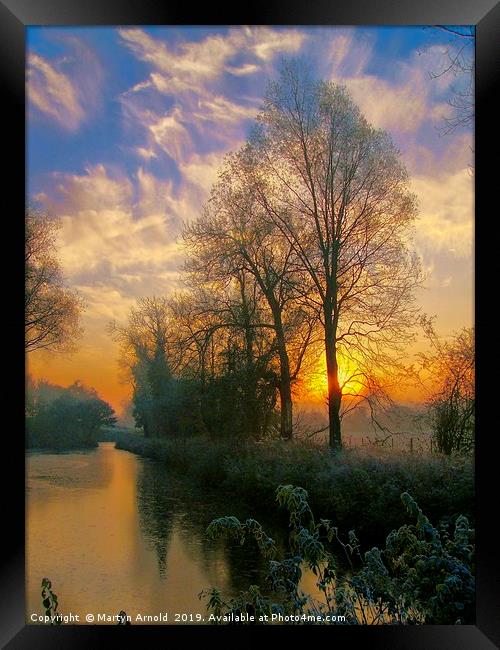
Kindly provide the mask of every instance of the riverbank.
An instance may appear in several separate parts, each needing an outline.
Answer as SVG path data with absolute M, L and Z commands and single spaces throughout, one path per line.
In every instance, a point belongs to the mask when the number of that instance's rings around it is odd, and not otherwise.
M 67 453 L 83 451 L 87 451 L 97 448 L 99 444 L 97 440 L 88 441 L 84 442 L 80 441 L 74 441 L 70 439 L 66 440 L 42 440 L 29 437 L 26 442 L 26 452 L 33 453 L 45 453 L 49 454 L 54 453 Z
M 30 453 L 67 453 L 97 449 L 100 442 L 116 442 L 119 437 L 131 435 L 138 435 L 138 430 L 128 429 L 121 427 L 102 426 L 96 431 L 89 434 L 83 439 L 78 437 L 62 435 L 56 436 L 33 434 L 28 428 L 26 439 L 26 451 Z
M 458 515 L 465 514 L 474 525 L 474 486 L 473 463 L 471 459 L 445 457 L 436 455 L 398 454 L 387 452 L 376 455 L 361 450 L 347 449 L 334 456 L 326 449 L 302 442 L 287 443 L 280 441 L 255 444 L 236 442 L 216 442 L 199 438 L 176 440 L 149 440 L 138 434 L 119 432 L 115 438 L 117 448 L 159 461 L 164 464 L 165 469 L 181 476 L 198 485 L 232 494 L 234 499 L 250 503 L 253 509 L 252 517 L 276 509 L 275 490 L 279 484 L 291 484 L 305 488 L 309 494 L 309 502 L 318 516 L 331 519 L 341 531 L 355 530 L 364 548 L 369 544 L 380 543 L 390 531 L 409 522 L 400 498 L 402 492 L 409 492 L 432 522 L 454 522 Z M 229 502 L 227 515 L 232 514 Z

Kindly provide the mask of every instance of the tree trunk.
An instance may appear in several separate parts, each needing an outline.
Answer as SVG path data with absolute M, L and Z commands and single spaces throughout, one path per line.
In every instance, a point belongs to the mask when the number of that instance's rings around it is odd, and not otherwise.
M 278 349 L 280 364 L 280 384 L 279 388 L 280 394 L 280 403 L 281 413 L 280 432 L 281 438 L 290 440 L 293 436 L 292 417 L 293 410 L 291 388 L 291 384 L 290 367 L 284 332 L 279 307 L 275 302 L 272 307 L 276 336 L 276 342 Z
M 339 383 L 338 374 L 338 368 L 335 339 L 335 330 L 330 318 L 325 323 L 325 345 L 328 388 L 328 404 L 329 426 L 329 446 L 333 449 L 341 449 L 342 445 L 341 433 L 340 412 L 342 393 Z
M 285 382 L 282 377 L 280 385 L 281 418 L 280 427 L 280 433 L 282 438 L 290 440 L 293 436 L 292 419 L 292 401 L 290 380 L 288 376 L 288 382 Z
M 245 371 L 246 375 L 245 384 L 245 399 L 246 419 L 248 423 L 248 432 L 252 438 L 259 438 L 261 431 L 261 412 L 257 392 L 257 380 L 254 355 L 254 331 L 251 325 L 249 317 L 247 315 L 245 326 L 245 352 L 246 364 Z

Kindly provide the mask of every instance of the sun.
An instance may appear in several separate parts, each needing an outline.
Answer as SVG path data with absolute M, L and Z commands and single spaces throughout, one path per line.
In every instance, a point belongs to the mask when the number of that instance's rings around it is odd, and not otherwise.
M 328 383 L 325 357 L 322 354 L 315 362 L 311 363 L 309 370 L 303 381 L 304 400 L 315 401 L 324 402 L 328 394 Z M 356 379 L 357 369 L 353 361 L 345 357 L 339 356 L 339 381 L 344 394 L 348 393 L 357 395 L 363 392 L 363 385 L 359 377 Z

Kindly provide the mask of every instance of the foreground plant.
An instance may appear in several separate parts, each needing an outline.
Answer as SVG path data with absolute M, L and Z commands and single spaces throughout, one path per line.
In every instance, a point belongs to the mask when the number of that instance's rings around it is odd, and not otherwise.
M 262 623 L 280 621 L 293 623 L 402 624 L 472 624 L 474 616 L 473 533 L 465 516 L 457 517 L 453 536 L 434 528 L 410 495 L 405 492 L 400 498 L 415 522 L 390 532 L 383 550 L 374 547 L 362 555 L 355 532 L 350 530 L 347 543 L 341 540 L 336 527 L 327 518 L 316 521 L 308 502 L 308 493 L 302 488 L 283 484 L 276 491 L 278 504 L 289 511 L 290 528 L 289 543 L 291 554 L 281 558 L 274 540 L 268 536 L 257 521 L 250 519 L 243 523 L 233 516 L 213 520 L 206 531 L 211 539 L 224 535 L 243 544 L 248 536 L 254 538 L 263 556 L 269 560 L 268 583 L 272 597 L 263 594 L 258 586 L 252 585 L 237 597 L 226 600 L 216 588 L 201 592 L 200 598 L 206 598 L 211 622 Z M 305 594 L 300 585 L 304 569 L 309 569 L 316 577 L 317 594 Z M 340 565 L 333 551 L 334 546 L 341 550 L 347 561 L 347 570 Z
M 58 599 L 56 595 L 52 590 L 52 582 L 47 578 L 43 578 L 41 585 L 41 594 L 43 607 L 47 622 L 51 624 L 61 625 L 63 623 L 64 619 L 63 615 L 57 611 L 58 607 Z M 131 624 L 127 613 L 123 610 L 121 610 L 116 617 L 117 623 L 119 625 L 129 625 Z
M 50 620 L 51 624 L 61 625 L 63 618 L 61 613 L 57 612 L 58 606 L 58 600 L 56 595 L 52 590 L 52 585 L 50 580 L 46 578 L 42 578 L 41 589 L 42 604 L 44 608 L 45 616 L 50 617 L 46 620 Z

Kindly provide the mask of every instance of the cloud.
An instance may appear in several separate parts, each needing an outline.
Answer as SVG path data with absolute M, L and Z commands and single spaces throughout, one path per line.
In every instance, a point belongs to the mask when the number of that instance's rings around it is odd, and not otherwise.
M 151 113 L 149 115 L 149 121 L 147 127 L 155 143 L 169 155 L 174 160 L 181 160 L 187 152 L 192 150 L 191 136 L 183 122 L 183 113 L 181 108 L 176 106 L 172 111 L 161 116 L 157 116 Z
M 236 67 L 230 66 L 226 66 L 226 71 L 232 75 L 237 76 L 241 76 L 253 74 L 259 71 L 259 66 L 255 64 L 248 63 L 240 66 L 241 67 L 235 66 Z
M 181 219 L 186 210 L 190 210 L 183 194 L 174 190 L 174 183 L 170 180 L 160 180 L 153 174 L 149 172 L 142 167 L 139 167 L 136 174 L 136 199 L 133 209 L 135 215 L 141 218 L 160 214 L 168 216 L 171 229 L 171 235 L 178 227 Z
M 361 109 L 368 121 L 380 128 L 402 133 L 413 132 L 417 130 L 425 120 L 443 117 L 448 110 L 445 104 L 429 105 L 428 94 L 422 79 L 419 74 L 415 73 L 405 82 L 398 84 L 391 83 L 378 77 L 368 75 L 346 80 L 346 84 L 349 89 L 354 100 Z
M 265 27 L 229 28 L 224 34 L 213 34 L 196 41 L 184 41 L 173 45 L 138 28 L 122 28 L 118 30 L 122 42 L 137 58 L 150 66 L 147 78 L 137 83 L 120 97 L 126 123 L 130 129 L 141 130 L 147 139 L 136 148 L 140 156 L 144 151 L 152 152 L 159 148 L 178 163 L 195 153 L 199 142 L 210 140 L 213 149 L 229 149 L 236 141 L 240 141 L 245 124 L 257 114 L 259 106 L 257 96 L 247 99 L 226 96 L 229 83 L 236 78 L 251 78 L 250 85 L 261 87 L 262 79 L 257 73 L 267 70 L 270 63 L 278 54 L 298 51 L 308 35 L 295 29 L 277 29 Z M 167 110 L 158 110 L 162 104 L 168 106 Z
M 138 28 L 122 28 L 118 30 L 123 43 L 141 60 L 150 64 L 156 72 L 151 73 L 150 82 L 161 92 L 170 93 L 189 90 L 197 92 L 202 84 L 212 81 L 226 72 L 235 75 L 245 75 L 257 73 L 262 62 L 269 61 L 279 53 L 288 53 L 298 51 L 307 37 L 306 33 L 293 29 L 275 29 L 267 27 L 245 27 L 243 28 L 230 28 L 226 34 L 210 35 L 198 41 L 183 41 L 175 47 L 169 47 L 166 42 L 149 34 Z M 250 61 L 230 62 L 239 56 L 250 58 Z M 144 89 L 144 82 L 138 87 Z
M 192 198 L 197 194 L 184 191 L 176 192 L 171 181 L 162 181 L 140 166 L 131 177 L 116 172 L 112 173 L 105 165 L 88 166 L 83 174 L 58 173 L 51 175 L 48 181 L 44 206 L 60 216 L 62 225 L 59 235 L 59 257 L 66 276 L 77 289 L 85 293 L 90 288 L 107 287 L 117 291 L 127 300 L 152 293 L 167 293 L 177 282 L 182 262 L 176 240 L 182 222 L 199 209 Z
M 361 40 L 354 29 L 339 29 L 332 34 L 326 33 L 328 39 L 325 43 L 323 59 L 320 64 L 323 73 L 335 82 L 346 84 L 354 100 L 368 120 L 377 127 L 388 130 L 393 134 L 413 134 L 425 123 L 437 123 L 450 114 L 450 108 L 445 99 L 451 80 L 446 76 L 432 81 L 430 71 L 438 68 L 443 56 L 443 47 L 436 45 L 428 49 L 423 53 L 414 50 L 405 58 L 391 60 L 391 69 L 383 68 L 388 62 L 377 58 L 376 35 L 368 36 L 364 34 Z M 380 73 L 377 69 L 376 61 L 380 63 Z M 326 38 L 323 30 L 321 38 Z
M 87 119 L 96 111 L 99 106 L 104 75 L 103 68 L 93 51 L 80 40 L 74 37 L 66 37 L 62 40 L 69 52 L 63 57 L 54 61 L 50 61 L 32 51 L 28 56 L 27 65 L 27 95 L 30 108 L 53 121 L 68 132 L 76 132 Z
M 419 140 L 415 138 L 405 147 L 404 158 L 411 175 L 418 176 L 426 175 L 435 178 L 446 174 L 458 172 L 465 169 L 469 169 L 469 173 L 473 164 L 474 138 L 472 133 L 459 133 L 449 134 L 445 137 L 437 138 L 434 131 L 435 138 L 440 146 L 432 148 L 431 143 Z
M 141 29 L 122 28 L 118 30 L 120 37 L 127 47 L 141 60 L 151 64 L 155 69 L 160 71 L 165 75 L 164 80 L 170 79 L 172 83 L 171 90 L 179 89 L 175 82 L 182 79 L 184 84 L 194 85 L 203 80 L 209 80 L 220 74 L 223 70 L 226 62 L 236 51 L 233 40 L 219 35 L 210 36 L 199 42 L 185 41 L 180 44 L 175 52 L 168 47 L 166 43 L 159 39 L 154 38 Z
M 418 246 L 422 248 L 426 255 L 440 253 L 450 253 L 459 258 L 471 258 L 473 247 L 474 182 L 469 170 L 465 168 L 455 172 L 442 174 L 435 176 L 415 176 L 411 182 L 413 191 L 416 193 L 419 201 L 420 213 L 417 225 L 416 239 Z
M 193 117 L 197 119 L 206 120 L 216 123 L 237 123 L 243 120 L 256 117 L 258 110 L 256 106 L 248 107 L 243 106 L 229 100 L 221 96 L 213 96 L 199 99 L 197 106 L 197 110 L 193 113 Z
M 60 126 L 70 131 L 77 130 L 85 115 L 77 90 L 73 85 L 68 76 L 58 71 L 44 58 L 35 54 L 30 54 L 28 58 L 28 68 L 27 72 L 28 86 L 28 99 L 38 110 L 58 122 Z
M 118 175 L 114 178 L 109 175 L 108 171 L 102 163 L 97 165 L 85 167 L 85 173 L 81 175 L 58 172 L 52 174 L 53 186 L 52 184 L 53 194 L 51 200 L 56 210 L 63 210 L 71 213 L 76 210 L 115 210 L 122 209 L 130 203 L 133 191 L 132 185 L 127 177 Z
M 365 34 L 361 40 L 356 32 L 353 28 L 349 28 L 334 31 L 333 36 L 327 32 L 329 43 L 325 49 L 325 58 L 329 65 L 332 77 L 347 78 L 355 78 L 364 74 L 367 67 L 374 55 L 376 40 L 376 34 L 369 35 Z
M 250 48 L 258 58 L 264 61 L 268 61 L 275 57 L 278 53 L 290 53 L 297 52 L 302 46 L 304 42 L 309 36 L 296 30 L 278 30 L 267 27 L 256 27 L 251 29 L 246 29 L 245 34 L 251 44 Z
M 207 196 L 212 186 L 216 182 L 219 169 L 222 167 L 225 153 L 215 152 L 204 155 L 198 154 L 191 156 L 189 160 L 181 163 L 180 168 L 185 182 L 197 187 Z
M 141 157 L 146 160 L 150 160 L 156 158 L 157 158 L 157 154 L 155 152 L 152 148 L 138 147 L 136 147 L 135 150 L 137 154 Z
M 134 149 L 142 160 L 157 158 L 159 152 L 168 155 L 178 167 L 197 153 L 199 147 L 227 151 L 243 140 L 245 124 L 258 113 L 257 106 L 247 107 L 229 100 L 222 96 L 207 94 L 191 95 L 180 100 L 171 108 L 163 113 L 148 107 L 153 103 L 149 98 L 127 93 L 120 98 L 126 127 L 134 138 L 140 142 Z

